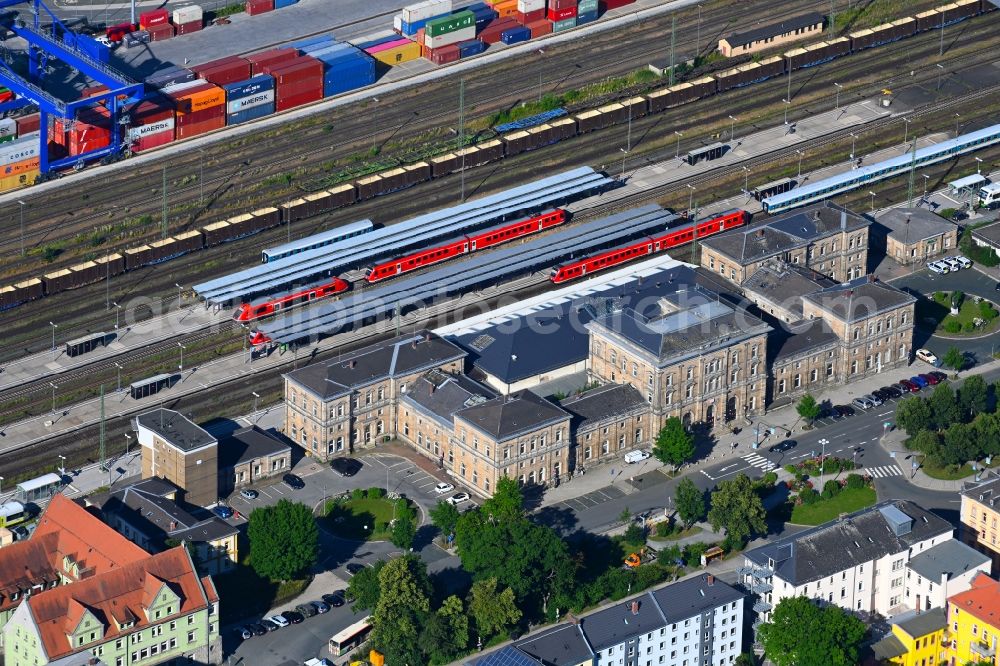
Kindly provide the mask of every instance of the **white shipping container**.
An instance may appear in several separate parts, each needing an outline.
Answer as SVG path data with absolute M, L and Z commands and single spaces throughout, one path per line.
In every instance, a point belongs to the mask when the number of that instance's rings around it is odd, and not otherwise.
M 546 0 L 518 0 L 517 8 L 519 12 L 526 13 L 546 9 Z
M 476 34 L 475 25 L 452 32 L 432 37 L 424 34 L 424 45 L 432 49 L 457 43 L 463 41 L 474 39 Z
M 200 5 L 187 5 L 189 6 L 179 7 L 172 12 L 173 24 L 178 25 L 198 21 L 203 19 L 203 11 Z
M 451 13 L 452 9 L 452 0 L 427 0 L 426 1 L 407 6 L 402 9 L 402 21 L 406 23 L 411 24 L 434 17 Z
M 403 21 L 402 18 L 402 14 L 398 14 L 393 17 L 393 29 L 398 33 L 402 33 L 402 25 Z
M 175 124 L 174 118 L 171 117 L 136 127 L 131 127 L 128 132 L 128 137 L 130 141 L 134 141 L 145 136 L 167 131 L 173 131 Z
M 37 138 L 29 137 L 25 137 L 8 143 L 4 143 L 0 144 L 0 165 L 5 165 L 37 157 L 40 155 L 40 142 Z
M 274 102 L 274 89 L 267 89 L 253 95 L 227 102 L 227 113 L 232 114 Z
M 16 122 L 11 118 L 0 120 L 0 138 L 12 137 L 16 136 Z

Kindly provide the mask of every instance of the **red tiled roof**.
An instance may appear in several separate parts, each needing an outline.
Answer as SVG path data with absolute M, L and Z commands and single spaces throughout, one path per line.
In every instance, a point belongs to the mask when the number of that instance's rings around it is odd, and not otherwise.
M 82 613 L 78 607 L 89 609 L 105 626 L 104 641 L 131 633 L 155 623 L 161 623 L 179 615 L 185 615 L 208 606 L 209 599 L 195 570 L 189 554 L 184 546 L 178 546 L 140 561 L 132 562 L 74 584 L 62 586 L 31 596 L 26 602 L 40 633 L 46 658 L 52 660 L 75 652 L 67 637 L 75 615 L 77 624 Z M 143 605 L 152 586 L 158 591 L 164 583 L 180 597 L 180 608 L 170 615 L 151 622 L 147 621 Z M 119 631 L 113 617 L 122 618 L 131 613 L 136 619 L 135 626 Z
M 215 603 L 219 601 L 219 596 L 214 584 L 214 582 L 210 576 L 205 576 L 201 578 L 201 582 L 210 603 Z
M 970 589 L 952 596 L 948 600 L 950 604 L 976 617 L 985 623 L 995 628 L 1000 628 L 1000 582 L 991 578 L 984 573 L 980 572 L 972 580 Z
M 40 518 L 32 540 L 48 534 L 57 534 L 55 550 L 50 560 L 54 566 L 62 570 L 62 559 L 67 556 L 73 557 L 81 567 L 90 570 L 96 575 L 116 567 L 147 558 L 149 553 L 130 541 L 78 504 L 62 495 L 56 494 Z
M 58 569 L 50 554 L 55 550 L 58 538 L 55 534 L 35 535 L 28 540 L 16 542 L 0 549 L 0 611 L 9 610 L 21 602 L 21 594 L 15 601 L 11 598 L 13 594 L 30 589 L 33 585 L 48 583 L 59 579 Z

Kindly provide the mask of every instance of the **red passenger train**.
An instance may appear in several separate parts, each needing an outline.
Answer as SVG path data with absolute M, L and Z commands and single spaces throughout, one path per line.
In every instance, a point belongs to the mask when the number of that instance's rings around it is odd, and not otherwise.
M 254 303 L 242 303 L 234 314 L 232 319 L 242 322 L 255 320 L 275 314 L 286 309 L 345 291 L 350 287 L 346 281 L 335 277 L 326 282 L 304 288 L 285 294 L 275 295 L 266 300 Z
M 436 264 L 452 258 L 508 242 L 514 239 L 531 235 L 564 223 L 569 217 L 564 209 L 551 209 L 540 214 L 477 233 L 463 236 L 446 244 L 382 263 L 369 268 L 365 276 L 369 283 L 374 283 L 424 267 Z
M 663 234 L 610 250 L 555 268 L 550 275 L 551 281 L 558 284 L 625 263 L 637 258 L 647 256 L 686 244 L 694 240 L 714 235 L 727 230 L 742 226 L 749 221 L 749 213 L 740 209 L 734 209 L 712 219 L 678 228 L 669 229 Z

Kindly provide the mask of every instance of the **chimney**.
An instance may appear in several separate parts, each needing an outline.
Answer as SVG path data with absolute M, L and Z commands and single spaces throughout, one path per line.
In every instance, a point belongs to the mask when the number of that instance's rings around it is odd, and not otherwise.
M 761 228 L 757 230 L 756 234 L 759 238 L 763 238 L 765 234 L 764 230 L 765 229 Z
M 352 358 L 349 362 L 349 368 L 355 368 L 356 364 L 356 361 L 353 359 Z
M 821 220 L 821 214 L 819 209 L 814 210 L 814 218 L 817 222 Z
M 417 345 L 417 339 L 414 339 L 411 343 L 411 347 L 412 349 L 416 349 Z
M 434 383 L 430 383 L 429 386 L 429 392 L 432 396 L 433 395 L 436 389 L 436 387 Z
M 847 214 L 845 210 L 841 210 L 841 229 L 842 231 L 846 231 L 847 223 Z
M 632 615 L 638 615 L 640 604 L 639 600 L 634 600 L 629 604 L 630 610 Z
M 177 526 L 177 522 L 172 520 L 170 523 L 170 529 L 171 531 L 176 530 Z
M 714 584 L 714 579 L 715 581 L 714 575 L 710 574 L 709 573 L 706 577 L 706 585 L 711 588 Z

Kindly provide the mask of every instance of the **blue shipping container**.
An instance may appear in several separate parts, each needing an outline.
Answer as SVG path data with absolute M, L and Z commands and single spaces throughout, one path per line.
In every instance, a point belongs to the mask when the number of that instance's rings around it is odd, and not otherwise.
M 363 52 L 357 51 L 353 54 L 342 55 L 332 60 L 324 60 L 324 97 L 330 96 L 369 85 L 375 81 L 375 60 Z
M 278 9 L 293 5 L 298 1 L 296 0 L 274 0 L 274 8 Z
M 335 40 L 331 34 L 326 34 L 301 40 L 287 45 L 298 50 L 319 44 L 332 44 Z
M 345 53 L 353 52 L 357 50 L 353 45 L 342 42 L 338 42 L 331 45 L 324 45 L 317 47 L 307 47 L 313 50 L 307 50 L 303 52 L 317 59 L 328 59 L 336 57 Z
M 480 40 L 467 40 L 457 44 L 461 58 L 477 55 L 485 51 L 487 45 Z
M 357 48 L 364 50 L 389 42 L 399 40 L 400 36 L 395 33 L 384 37 L 371 40 L 356 44 Z
M 531 38 L 531 33 L 530 29 L 523 27 L 519 27 L 506 30 L 501 33 L 501 41 L 506 44 L 513 44 L 530 40 Z
M 595 21 L 598 17 L 598 10 L 594 10 L 582 13 L 579 13 L 576 19 L 577 25 L 583 25 Z
M 245 81 L 229 84 L 222 86 L 226 93 L 227 107 L 227 125 L 234 125 L 250 121 L 273 113 L 275 109 L 274 86 L 274 79 L 269 75 L 263 74 L 251 78 Z
M 415 35 L 417 31 L 425 26 L 428 22 L 451 15 L 449 12 L 444 14 L 438 15 L 417 21 L 412 23 L 402 22 L 401 27 L 402 33 L 408 36 Z

